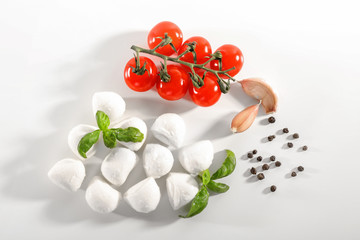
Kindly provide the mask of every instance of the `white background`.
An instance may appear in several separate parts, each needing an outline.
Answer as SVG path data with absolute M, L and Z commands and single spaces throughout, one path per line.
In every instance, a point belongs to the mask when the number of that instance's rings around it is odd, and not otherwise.
M 0 198 L 0 239 L 185 239 L 192 238 L 213 239 L 217 238 L 240 239 L 360 239 L 359 149 L 360 117 L 359 107 L 360 47 L 359 9 L 354 1 L 195 1 L 97 1 L 1 0 L 0 5 L 0 101 L 1 105 Z M 236 152 L 238 163 L 235 172 L 225 180 L 231 187 L 226 194 L 211 196 L 208 207 L 199 215 L 191 219 L 180 219 L 176 216 L 184 211 L 173 212 L 168 202 L 163 179 L 157 180 L 164 194 L 157 210 L 149 214 L 137 214 L 123 202 L 113 214 L 103 215 L 92 212 L 85 202 L 84 191 L 91 177 L 97 174 L 100 161 L 106 154 L 106 148 L 86 163 L 88 175 L 81 190 L 75 193 L 68 193 L 51 184 L 46 173 L 56 161 L 73 155 L 67 146 L 67 132 L 78 123 L 94 124 L 91 107 L 91 96 L 95 91 L 111 90 L 119 93 L 125 98 L 128 108 L 125 116 L 141 116 L 150 127 L 156 116 L 166 112 L 176 112 L 185 119 L 188 129 L 185 142 L 190 143 L 204 139 L 211 139 L 217 151 L 214 162 L 218 164 L 224 157 L 223 149 L 228 148 Z M 225 43 L 235 44 L 244 52 L 245 64 L 237 79 L 255 76 L 264 77 L 279 93 L 279 107 L 275 124 L 267 125 L 262 109 L 252 128 L 243 133 L 232 135 L 228 127 L 232 118 L 238 111 L 256 102 L 244 94 L 238 84 L 214 106 L 207 108 L 197 107 L 187 99 L 176 102 L 163 101 L 154 90 L 140 94 L 129 90 L 123 82 L 123 67 L 132 55 L 131 44 L 146 46 L 146 33 L 157 23 L 164 20 L 174 21 L 183 31 L 185 39 L 197 34 L 206 37 L 215 49 Z M 283 163 L 281 167 L 269 170 L 264 181 L 256 181 L 247 174 L 248 169 L 259 164 L 245 159 L 244 155 L 255 147 L 264 158 L 274 154 Z M 272 143 L 265 143 L 264 138 L 284 127 L 301 134 L 293 149 L 285 148 L 286 136 L 280 134 Z M 120 188 L 121 193 L 145 176 L 140 164 L 125 185 Z M 302 164 L 306 169 L 295 178 L 289 178 L 290 170 Z M 268 193 L 268 187 L 274 183 L 279 189 L 274 193 Z M 304 143 L 310 147 L 307 152 L 297 151 Z M 177 162 L 174 170 L 181 170 Z M 150 135 L 148 142 L 156 141 Z

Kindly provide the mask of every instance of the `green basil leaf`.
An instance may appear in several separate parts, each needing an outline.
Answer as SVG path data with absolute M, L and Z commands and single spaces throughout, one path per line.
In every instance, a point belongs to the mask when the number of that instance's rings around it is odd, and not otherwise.
M 191 203 L 191 207 L 187 215 L 184 216 L 180 215 L 178 216 L 184 218 L 189 218 L 194 216 L 198 214 L 204 210 L 206 206 L 207 206 L 209 197 L 209 193 L 205 185 L 203 185 L 194 198 Z
M 105 131 L 103 131 L 103 139 L 104 143 L 107 148 L 112 148 L 116 147 L 116 135 L 115 131 L 109 130 Z
M 213 182 L 215 181 L 210 180 L 210 181 L 207 185 L 208 189 L 209 189 L 214 192 L 219 193 L 223 193 L 229 190 L 229 186 L 223 183 Z
M 101 111 L 97 111 L 96 116 L 96 118 L 97 124 L 102 131 L 106 131 L 108 128 L 110 124 L 110 120 L 109 118 L 105 113 Z
M 236 159 L 235 155 L 232 151 L 228 150 L 226 150 L 227 154 L 227 156 L 222 165 L 211 177 L 211 180 L 214 180 L 219 179 L 225 177 L 229 175 L 234 171 L 236 164 Z
M 96 130 L 94 131 L 89 133 L 82 137 L 78 144 L 77 149 L 79 153 L 82 157 L 87 158 L 86 154 L 93 145 L 98 141 L 100 133 L 100 130 Z
M 115 129 L 111 129 L 111 131 L 114 131 L 116 136 L 116 138 L 118 141 L 129 142 L 141 142 L 144 138 L 144 134 L 140 132 L 141 131 L 137 128 L 133 127 L 129 127 L 125 129 L 119 128 Z
M 210 174 L 209 169 L 206 170 L 204 170 L 204 171 L 200 173 L 201 180 L 202 178 L 203 185 L 205 185 L 205 186 L 209 183 L 211 175 L 210 177 Z

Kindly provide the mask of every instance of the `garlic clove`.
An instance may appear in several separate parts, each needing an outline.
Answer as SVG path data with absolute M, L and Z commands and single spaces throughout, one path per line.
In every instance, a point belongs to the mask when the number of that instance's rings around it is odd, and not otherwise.
M 267 114 L 271 113 L 276 112 L 278 99 L 277 96 L 271 87 L 265 82 L 262 79 L 258 78 L 250 78 L 239 81 L 241 84 L 243 89 L 246 94 L 261 101 L 262 106 L 264 107 L 265 111 Z
M 90 125 L 80 124 L 71 129 L 68 135 L 68 144 L 73 153 L 81 160 L 86 160 L 79 153 L 77 148 L 80 141 L 82 137 L 83 137 L 87 134 L 96 130 L 97 130 L 97 128 L 93 126 Z M 87 155 L 87 159 L 91 157 L 96 153 L 96 148 L 95 150 L 96 142 L 89 150 L 86 154 Z
M 109 213 L 113 211 L 117 208 L 118 204 L 121 199 L 121 193 L 113 188 L 102 178 L 98 176 L 95 176 L 90 183 L 86 190 L 85 197 L 86 201 L 92 210 L 99 213 Z
M 255 119 L 258 112 L 259 106 L 259 104 L 257 104 L 246 108 L 235 116 L 232 121 L 231 125 L 231 129 L 233 132 L 234 133 L 238 132 L 242 132 L 246 130 L 251 126 Z
M 197 181 L 191 175 L 184 173 L 170 173 L 166 180 L 166 186 L 170 204 L 174 210 L 177 210 L 192 201 L 192 200 L 196 195 L 199 189 L 199 187 Z
M 144 137 L 142 141 L 140 142 L 124 142 L 120 141 L 119 143 L 124 146 L 133 151 L 138 151 L 143 145 L 146 139 L 147 135 L 147 127 L 144 121 L 141 119 L 137 117 L 131 117 L 129 118 L 124 120 L 114 125 L 113 128 L 123 128 L 134 127 L 139 129 L 142 134 L 143 132 L 144 136 Z
M 143 213 L 148 213 L 156 209 L 160 201 L 161 194 L 160 189 L 153 177 L 149 177 L 136 184 L 129 189 L 127 191 L 124 195 L 124 199 L 135 211 Z
M 143 152 L 143 164 L 146 174 L 148 177 L 152 177 L 156 179 L 161 177 L 169 173 L 173 165 L 174 159 L 172 154 L 170 150 L 167 148 L 158 144 L 147 144 Z
M 186 146 L 179 150 L 178 157 L 181 164 L 184 169 L 192 175 L 196 175 L 205 170 L 209 168 L 212 163 L 214 155 L 214 151 L 213 144 L 208 140 L 203 140 L 190 145 Z
M 185 123 L 183 119 L 177 114 L 173 113 L 165 113 L 157 118 L 151 128 L 151 130 L 155 138 L 167 145 L 177 148 L 179 148 L 182 144 L 184 140 L 185 136 Z
M 126 148 L 114 148 L 105 158 L 101 165 L 101 171 L 103 176 L 111 183 L 117 186 L 121 186 L 126 180 L 129 174 L 133 169 L 137 163 L 136 154 L 132 151 Z
M 97 111 L 102 111 L 109 117 L 111 126 L 116 123 L 120 122 L 122 116 L 125 111 L 126 104 L 122 97 L 118 94 L 114 92 L 107 91 L 103 92 L 95 92 L 92 98 L 93 112 L 95 116 Z
M 73 191 L 73 192 L 77 191 L 80 187 L 85 177 L 85 168 L 83 163 L 79 160 L 72 159 L 68 158 L 61 160 L 58 162 L 49 170 L 48 175 L 49 179 L 56 185 L 62 188 L 63 189 Z

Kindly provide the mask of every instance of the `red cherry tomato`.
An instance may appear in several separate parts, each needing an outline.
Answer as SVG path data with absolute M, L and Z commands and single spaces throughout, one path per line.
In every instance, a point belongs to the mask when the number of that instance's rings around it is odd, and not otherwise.
M 136 66 L 135 58 L 130 59 L 126 65 L 124 71 L 124 76 L 125 82 L 129 88 L 130 88 L 135 91 L 142 92 L 147 91 L 153 87 L 155 85 L 157 77 L 157 68 L 153 61 L 150 59 L 146 57 L 140 56 L 140 69 L 144 65 L 146 60 L 146 65 L 145 67 L 147 71 L 146 71 L 141 75 L 139 75 L 133 72 L 133 68 L 137 67 Z
M 213 75 L 207 73 L 204 79 L 204 84 L 201 88 L 197 88 L 191 84 L 189 88 L 189 92 L 192 99 L 194 103 L 198 105 L 203 107 L 207 107 L 212 105 L 216 103 L 219 99 L 221 95 L 221 91 L 216 79 Z
M 183 44 L 179 50 L 178 54 L 180 55 L 182 53 L 188 48 L 187 43 L 196 42 L 195 52 L 196 54 L 197 59 L 197 63 L 200 64 L 204 63 L 210 58 L 208 58 L 212 52 L 211 46 L 209 42 L 204 38 L 200 36 L 195 36 L 186 40 Z M 190 52 L 180 58 L 180 60 L 192 63 L 194 63 L 194 59 L 193 54 Z
M 158 45 L 161 41 L 162 40 L 157 37 L 162 37 L 163 39 L 166 32 L 170 38 L 171 36 L 172 42 L 172 43 L 177 50 L 179 49 L 181 45 L 183 40 L 183 36 L 182 32 L 179 27 L 175 24 L 171 22 L 167 21 L 163 21 L 154 26 L 150 31 L 148 35 L 147 41 L 148 41 L 149 48 L 152 49 Z M 175 52 L 170 45 L 167 45 L 163 47 L 159 47 L 156 51 L 157 52 L 164 55 L 169 56 L 173 54 Z
M 165 82 L 160 80 L 160 76 L 158 74 L 158 79 L 156 85 L 157 90 L 159 95 L 163 98 L 167 100 L 177 100 L 182 98 L 186 93 L 189 87 L 189 84 L 191 80 L 188 73 L 180 66 L 172 65 L 168 65 L 167 67 L 167 71 L 170 76 L 171 77 L 169 82 Z
M 242 67 L 244 62 L 244 58 L 242 53 L 240 49 L 237 47 L 233 45 L 229 44 L 226 44 L 221 46 L 215 51 L 220 51 L 222 55 L 222 70 L 226 70 L 235 67 L 235 69 L 228 72 L 227 72 L 230 76 L 234 76 L 240 71 Z M 218 70 L 219 70 L 219 61 L 217 60 L 213 60 L 210 64 L 211 69 Z M 226 75 L 220 74 L 220 78 L 221 77 L 225 79 L 229 79 Z

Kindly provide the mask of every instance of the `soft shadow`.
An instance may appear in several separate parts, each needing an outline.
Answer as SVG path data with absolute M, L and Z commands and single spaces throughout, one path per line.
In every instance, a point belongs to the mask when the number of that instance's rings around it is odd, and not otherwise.
M 210 140 L 219 139 L 228 136 L 232 135 L 233 134 L 231 131 L 228 119 L 232 119 L 234 115 L 236 115 L 237 114 L 232 112 L 222 116 L 221 118 L 211 126 L 210 126 L 208 130 L 204 131 L 204 135 L 203 133 L 199 138 L 200 139 L 212 139 Z
M 270 187 L 265 188 L 262 192 L 263 194 L 267 194 L 271 193 Z

